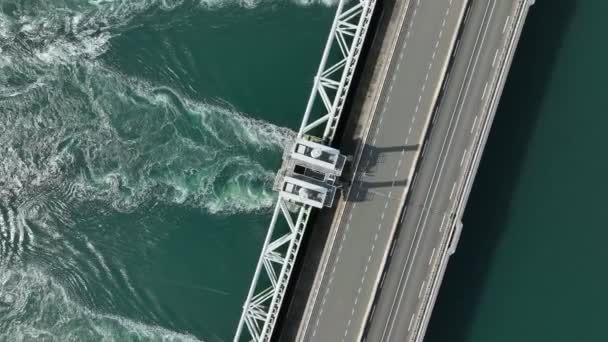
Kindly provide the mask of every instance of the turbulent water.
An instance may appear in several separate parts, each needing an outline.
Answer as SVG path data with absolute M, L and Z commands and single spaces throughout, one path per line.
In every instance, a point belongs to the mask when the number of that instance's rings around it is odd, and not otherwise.
M 73 0 L 33 1 L 0 0 L 0 341 L 177 340 L 228 340 L 236 323 L 274 199 L 271 186 L 282 147 L 292 138 L 299 116 L 333 11 L 330 1 L 269 1 Z

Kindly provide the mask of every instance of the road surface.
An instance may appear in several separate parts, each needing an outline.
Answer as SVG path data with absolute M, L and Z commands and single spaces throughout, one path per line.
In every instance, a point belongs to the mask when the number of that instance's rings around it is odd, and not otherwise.
M 420 1 L 410 0 L 403 20 L 398 43 L 391 60 L 388 75 L 383 83 L 381 97 L 375 112 L 361 155 L 333 243 L 330 247 L 327 262 L 321 267 L 322 277 L 320 282 L 313 287 L 313 294 L 308 302 L 309 314 L 302 320 L 298 340 L 307 342 L 358 341 L 362 336 L 393 236 L 416 163 L 425 137 L 452 51 L 459 25 L 464 15 L 466 0 Z
M 365 335 L 366 341 L 414 341 L 425 333 L 421 327 L 423 310 L 433 283 L 432 273 L 441 255 L 445 252 L 449 235 L 456 222 L 455 215 L 461 197 L 465 177 L 471 164 L 472 154 L 478 142 L 483 122 L 487 121 L 489 104 L 493 99 L 499 74 L 510 37 L 510 28 L 521 4 L 521 0 L 472 0 L 465 16 L 463 32 L 458 41 L 454 63 L 450 70 L 447 83 L 424 150 L 423 157 L 420 161 L 395 244 Z

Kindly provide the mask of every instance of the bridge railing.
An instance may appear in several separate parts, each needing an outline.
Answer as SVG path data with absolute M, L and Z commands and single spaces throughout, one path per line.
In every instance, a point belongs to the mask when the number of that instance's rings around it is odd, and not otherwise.
M 516 46 L 519 40 L 528 11 L 535 1 L 531 0 L 521 0 L 518 4 L 514 14 L 515 21 L 510 25 L 506 47 L 501 53 L 499 59 L 499 72 L 494 75 L 490 83 L 492 91 L 489 101 L 484 104 L 481 113 L 488 113 L 475 136 L 474 141 L 475 149 L 466 160 L 468 167 L 463 180 L 458 190 L 459 195 L 449 212 L 455 213 L 452 222 L 448 223 L 450 233 L 442 239 L 438 260 L 433 267 L 428 287 L 428 291 L 423 299 L 425 308 L 421 316 L 417 317 L 415 325 L 417 330 L 413 341 L 418 342 L 423 341 L 437 295 L 450 257 L 455 251 L 462 228 L 462 216 L 473 184 L 474 176 L 477 172 L 483 151 L 485 147 L 493 120 L 496 113 L 498 102 L 505 84 L 508 69 L 513 59 Z
M 340 0 L 337 5 L 336 13 L 307 104 L 297 138 L 312 137 L 327 145 L 332 144 L 364 41 L 372 16 L 376 0 Z M 289 202 L 279 195 L 251 284 L 235 334 L 234 342 L 246 341 L 267 342 L 271 337 L 312 208 L 312 206 Z M 288 226 L 287 232 L 280 232 L 279 217 Z

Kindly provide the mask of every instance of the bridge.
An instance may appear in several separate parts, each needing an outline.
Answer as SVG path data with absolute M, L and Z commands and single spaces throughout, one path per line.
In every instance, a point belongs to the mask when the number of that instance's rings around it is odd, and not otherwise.
M 279 195 L 250 289 L 246 298 L 234 341 L 269 341 L 273 338 L 283 341 L 422 341 L 450 255 L 454 254 L 463 225 L 461 219 L 528 9 L 533 2 L 529 0 L 387 0 L 377 5 L 375 0 L 346 1 L 337 3 L 335 16 L 296 141 L 286 148 L 274 186 Z M 281 317 L 292 331 L 287 334 L 275 330 L 283 304 L 312 210 L 330 213 L 331 219 L 314 278 L 301 280 L 310 284 L 303 311 L 292 317 Z M 367 90 L 354 93 L 362 98 L 352 110 L 360 113 L 350 118 L 360 129 L 350 133 L 357 143 L 348 154 L 341 152 L 335 138 L 356 71 L 370 74 Z M 378 32 L 369 45 L 379 53 L 359 71 L 357 66 L 368 32 Z M 374 15 L 378 16 L 375 31 L 369 29 Z

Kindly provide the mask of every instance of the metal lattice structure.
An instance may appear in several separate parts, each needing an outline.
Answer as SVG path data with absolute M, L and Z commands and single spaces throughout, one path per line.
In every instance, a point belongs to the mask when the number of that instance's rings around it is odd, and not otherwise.
M 337 6 L 337 10 L 314 83 L 297 138 L 301 138 L 316 140 L 326 145 L 331 144 L 345 103 L 347 94 L 352 81 L 357 63 L 372 16 L 376 0 L 340 0 Z M 279 195 L 250 288 L 246 300 L 233 342 L 247 341 L 262 342 L 269 341 L 274 328 L 312 207 L 309 205 L 288 201 L 283 196 Z M 286 223 L 288 229 L 280 229 L 279 218 Z M 320 132 L 321 125 L 325 125 L 322 133 L 315 136 L 313 132 Z

